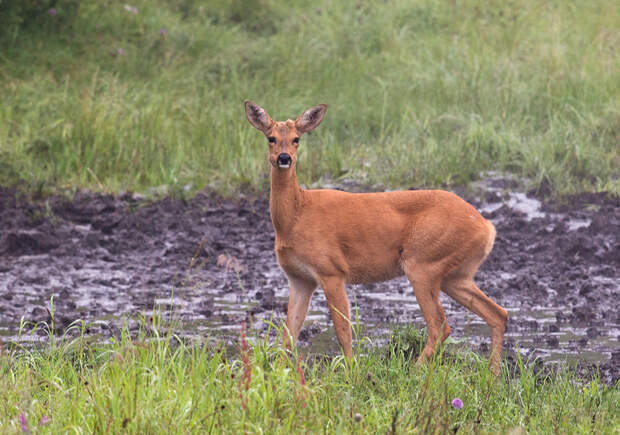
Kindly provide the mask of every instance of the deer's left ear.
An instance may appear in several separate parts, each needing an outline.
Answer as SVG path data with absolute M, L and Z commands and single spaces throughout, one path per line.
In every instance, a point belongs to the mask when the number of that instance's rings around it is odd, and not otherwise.
M 327 105 L 323 104 L 311 108 L 305 111 L 295 122 L 295 126 L 300 132 L 305 133 L 310 131 L 316 128 L 320 124 L 324 117 L 327 109 Z

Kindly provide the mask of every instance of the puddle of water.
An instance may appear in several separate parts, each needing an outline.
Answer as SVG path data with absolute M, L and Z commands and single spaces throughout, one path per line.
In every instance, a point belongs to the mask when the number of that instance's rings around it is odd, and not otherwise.
M 172 317 L 178 319 L 178 335 L 187 338 L 207 336 L 209 340 L 219 338 L 234 343 L 238 336 L 241 322 L 247 319 L 250 312 L 256 312 L 250 325 L 258 334 L 266 332 L 268 321 L 279 325 L 286 319 L 283 310 L 261 310 L 259 301 L 249 300 L 248 293 L 207 290 L 199 286 L 174 289 L 174 298 L 155 296 L 153 301 L 166 316 L 172 306 Z M 601 362 L 610 358 L 611 350 L 619 348 L 618 338 L 620 334 L 619 328 L 610 328 L 600 336 L 588 338 L 587 325 L 574 326 L 556 321 L 556 311 L 570 312 L 570 307 L 558 305 L 550 308 L 544 307 L 524 309 L 519 306 L 505 306 L 509 313 L 509 325 L 506 334 L 506 346 L 513 348 L 517 345 L 521 351 L 535 353 L 546 362 L 586 361 Z M 407 280 L 400 278 L 389 282 L 373 286 L 350 286 L 348 290 L 354 319 L 361 324 L 363 333 L 374 343 L 380 345 L 388 342 L 391 331 L 396 327 L 411 324 L 420 328 L 425 327 L 424 319 Z M 487 350 L 490 343 L 490 329 L 481 319 L 442 293 L 440 298 L 452 331 L 452 337 L 467 344 L 473 349 L 478 349 L 484 342 Z M 304 328 L 317 329 L 302 346 L 313 352 L 339 353 L 339 349 L 323 294 L 319 289 L 313 296 Z M 47 341 L 47 336 L 25 333 L 20 337 L 15 336 L 14 325 L 0 323 L 0 335 L 4 341 L 17 341 L 24 345 L 32 345 Z M 286 307 L 288 290 L 285 285 L 275 289 L 275 304 L 279 307 Z M 100 317 L 99 323 L 118 324 L 122 312 Z M 98 298 L 84 295 L 77 301 L 78 305 L 91 306 Z M 147 318 L 153 314 L 153 304 L 138 311 Z M 502 271 L 501 279 L 506 280 L 514 278 L 514 274 Z M 125 313 L 135 311 L 134 305 L 128 300 Z M 599 280 L 612 283 L 613 279 L 600 276 Z M 208 306 L 203 314 L 195 307 Z M 587 339 L 587 351 L 580 343 Z M 39 301 L 46 307 L 45 301 Z
M 525 193 L 508 190 L 495 186 L 507 180 L 506 176 L 493 172 L 491 172 L 482 177 L 482 180 L 472 184 L 474 189 L 486 192 L 497 193 L 503 198 L 502 201 L 496 202 L 491 201 L 483 204 L 479 207 L 479 211 L 484 214 L 490 214 L 502 207 L 506 205 L 513 210 L 523 213 L 527 221 L 537 218 L 543 218 L 548 216 L 558 221 L 564 220 L 569 231 L 573 231 L 587 227 L 591 224 L 591 219 L 583 218 L 568 218 L 564 215 L 552 213 L 546 213 L 542 211 L 542 203 L 538 199 L 529 197 Z M 552 226 L 548 231 L 554 230 Z
M 567 225 L 569 230 L 572 231 L 578 230 L 579 228 L 583 228 L 587 227 L 591 224 L 591 220 L 589 219 L 582 219 L 572 218 L 568 220 Z
M 586 326 L 574 326 L 558 323 L 556 319 L 556 311 L 570 311 L 569 307 L 559 306 L 551 308 L 542 307 L 525 310 L 520 307 L 507 307 L 509 319 L 517 321 L 516 325 L 509 325 L 506 335 L 506 346 L 513 348 L 517 345 L 521 351 L 534 352 L 545 362 L 564 363 L 578 360 L 600 362 L 609 359 L 611 355 L 610 349 L 618 348 L 618 330 L 611 328 L 607 334 L 596 337 L 588 337 Z M 367 290 L 362 286 L 352 286 L 349 292 L 352 303 L 352 316 L 358 315 L 364 334 L 374 343 L 379 345 L 387 343 L 392 330 L 396 327 L 411 324 L 420 328 L 425 327 L 423 316 L 407 282 L 404 280 L 388 291 Z M 184 329 L 180 335 L 195 335 L 199 330 L 234 341 L 238 335 L 240 322 L 246 318 L 246 314 L 260 305 L 254 302 L 240 302 L 230 295 L 214 298 L 213 309 L 216 315 L 201 319 L 192 314 L 191 329 Z M 490 329 L 481 319 L 442 293 L 441 298 L 449 324 L 452 328 L 452 337 L 465 343 L 475 350 L 485 342 L 487 350 L 490 343 Z M 319 328 L 320 332 L 316 333 L 301 345 L 313 352 L 339 353 L 339 348 L 322 292 L 318 291 L 313 297 L 304 328 Z M 266 322 L 273 322 L 277 325 L 285 320 L 285 312 L 268 310 L 257 313 L 252 326 L 258 331 L 266 331 Z M 386 302 L 385 309 L 377 313 L 377 301 Z M 284 307 L 288 299 L 277 296 L 277 304 Z M 580 340 L 587 340 L 587 352 L 583 352 Z M 162 304 L 167 305 L 170 301 L 162 298 Z M 405 287 L 403 293 L 399 292 L 399 285 Z M 549 333 L 552 324 L 557 330 Z
M 527 197 L 525 193 L 517 192 L 510 192 L 508 202 L 507 200 L 507 205 L 514 210 L 524 213 L 526 216 L 526 220 L 530 221 L 535 218 L 542 218 L 546 216 L 546 214 L 540 211 L 542 204 L 539 200 L 533 198 Z

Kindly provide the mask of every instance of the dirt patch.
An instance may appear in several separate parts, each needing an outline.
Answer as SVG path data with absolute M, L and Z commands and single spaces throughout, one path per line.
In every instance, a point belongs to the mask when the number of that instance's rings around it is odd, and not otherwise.
M 157 201 L 80 192 L 70 199 L 60 196 L 34 202 L 13 189 L 0 188 L 0 336 L 5 340 L 39 340 L 37 333 L 16 337 L 21 317 L 30 322 L 50 322 L 50 298 L 54 296 L 55 326 L 59 332 L 79 318 L 88 322 L 87 334 L 114 335 L 124 321 L 133 329 L 139 316 L 151 316 L 154 305 L 173 306 L 182 332 L 189 337 L 215 336 L 234 339 L 243 320 L 263 334 L 269 328 L 263 320 L 281 321 L 286 309 L 287 283 L 273 255 L 273 234 L 266 196 L 225 200 L 201 192 L 190 200 L 168 198 Z M 478 284 L 489 296 L 508 309 L 510 315 L 505 348 L 514 349 L 517 344 L 525 359 L 538 357 L 547 362 L 575 362 L 599 367 L 604 380 L 616 382 L 620 373 L 620 314 L 616 308 L 620 287 L 620 200 L 601 194 L 588 194 L 567 198 L 561 205 L 515 191 L 501 179 L 488 179 L 475 195 L 461 192 L 497 225 L 496 246 L 476 277 Z M 385 283 L 349 287 L 349 295 L 365 334 L 380 342 L 395 324 L 424 323 L 409 284 L 402 278 Z M 488 353 L 488 328 L 476 317 L 442 294 L 442 299 L 454 336 Z M 321 291 L 313 296 L 307 323 L 300 337 L 308 347 L 337 349 Z

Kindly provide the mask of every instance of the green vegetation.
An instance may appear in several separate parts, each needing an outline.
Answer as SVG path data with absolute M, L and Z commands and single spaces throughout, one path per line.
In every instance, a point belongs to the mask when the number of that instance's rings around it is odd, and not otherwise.
M 125 330 L 119 339 L 107 344 L 92 342 L 82 336 L 72 341 L 54 342 L 48 350 L 13 349 L 0 354 L 0 432 L 10 434 L 26 429 L 36 433 L 425 433 L 598 433 L 619 433 L 620 419 L 617 412 L 620 400 L 618 386 L 606 386 L 595 380 L 583 380 L 566 373 L 552 376 L 534 373 L 532 369 L 519 363 L 513 373 L 505 367 L 496 380 L 483 362 L 473 353 L 441 353 L 429 365 L 415 366 L 413 356 L 422 346 L 422 334 L 411 329 L 396 331 L 387 349 L 358 349 L 352 364 L 346 364 L 341 357 L 305 359 L 287 356 L 282 350 L 261 338 L 251 343 L 241 336 L 239 350 L 233 356 L 219 346 L 190 344 L 171 333 L 160 334 L 161 317 L 156 316 L 133 340 Z M 464 403 L 460 409 L 451 404 L 456 397 Z
M 284 2 L 273 0 L 226 0 L 208 1 L 134 0 L 128 8 L 125 1 L 32 0 L 9 14 L 0 38 L 0 183 L 22 182 L 37 189 L 86 187 L 97 190 L 141 190 L 156 185 L 210 187 L 226 192 L 243 189 L 266 189 L 269 173 L 265 159 L 266 141 L 244 120 L 243 101 L 249 98 L 266 108 L 275 119 L 294 118 L 306 108 L 323 101 L 330 106 L 324 124 L 301 143 L 300 180 L 309 185 L 324 176 L 354 178 L 362 182 L 401 187 L 467 183 L 486 170 L 506 171 L 530 178 L 532 185 L 548 184 L 555 193 L 605 190 L 620 193 L 620 11 L 615 0 L 581 1 L 435 1 L 425 0 Z M 56 15 L 33 8 L 32 4 L 56 5 Z M 27 21 L 14 18 L 27 13 Z
M 173 189 L 208 187 L 226 193 L 267 188 L 266 141 L 246 122 L 242 103 L 249 98 L 266 108 L 275 119 L 293 118 L 311 105 L 324 102 L 330 105 L 323 125 L 301 142 L 299 176 L 309 185 L 327 176 L 398 187 L 464 184 L 488 170 L 508 171 L 531 179 L 532 186 L 549 185 L 554 193 L 608 190 L 620 195 L 620 11 L 616 0 L 582 1 L 435 1 L 427 0 L 278 2 L 274 0 L 147 0 L 123 1 L 32 0 L 12 3 L 0 0 L 0 185 L 19 183 L 38 192 L 85 187 L 102 191 L 141 190 L 164 184 Z M 218 345 L 189 343 L 170 332 L 162 335 L 158 324 L 148 324 L 133 338 L 126 332 L 107 343 L 87 336 L 56 342 L 50 334 L 50 348 L 0 347 L 0 433 L 64 433 L 159 433 L 422 432 L 436 429 L 440 432 L 619 433 L 619 388 L 569 374 L 545 375 L 519 363 L 514 374 L 505 365 L 499 378 L 492 377 L 484 361 L 472 353 L 442 353 L 428 366 L 414 366 L 412 357 L 421 345 L 421 335 L 411 330 L 396 332 L 388 348 L 359 348 L 351 365 L 337 357 L 289 358 L 276 346 L 258 338 L 235 354 Z M 456 397 L 465 403 L 461 410 L 450 405 Z

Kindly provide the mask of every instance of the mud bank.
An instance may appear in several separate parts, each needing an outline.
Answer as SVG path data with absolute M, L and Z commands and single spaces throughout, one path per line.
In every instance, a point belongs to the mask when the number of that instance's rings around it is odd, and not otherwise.
M 45 340 L 42 330 L 16 337 L 21 318 L 31 323 L 50 322 L 50 298 L 54 296 L 55 325 L 59 333 L 78 318 L 88 323 L 87 334 L 115 335 L 124 321 L 135 329 L 137 315 L 151 316 L 154 306 L 172 306 L 182 334 L 191 337 L 236 338 L 239 324 L 244 320 L 261 334 L 268 330 L 264 320 L 279 322 L 285 318 L 287 283 L 277 264 L 272 249 L 274 236 L 269 217 L 267 196 L 225 200 L 203 192 L 188 200 L 168 198 L 151 202 L 128 195 L 114 196 L 80 192 L 69 198 L 58 196 L 35 202 L 13 189 L 0 188 L 0 337 L 4 342 Z M 538 357 L 549 363 L 579 362 L 590 367 L 598 366 L 605 381 L 614 383 L 620 375 L 620 312 L 617 307 L 620 290 L 620 200 L 601 194 L 587 194 L 568 198 L 560 205 L 516 191 L 509 181 L 498 177 L 473 188 L 479 193 L 458 192 L 479 208 L 498 227 L 495 248 L 475 279 L 486 293 L 510 312 L 505 348 L 510 351 L 517 346 L 526 359 Z M 408 282 L 404 278 L 385 283 L 349 287 L 349 298 L 362 326 L 362 333 L 380 343 L 395 325 L 410 323 L 423 327 L 424 322 Z M 453 336 L 488 354 L 489 332 L 481 320 L 442 294 L 442 299 Z M 307 322 L 301 334 L 302 345 L 321 351 L 338 350 L 320 289 L 313 297 Z

